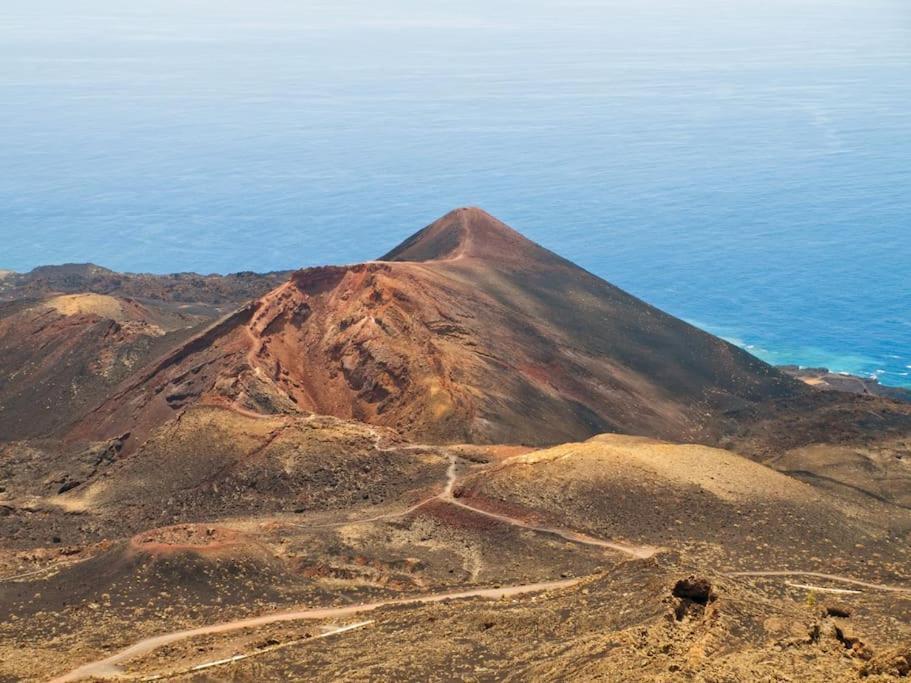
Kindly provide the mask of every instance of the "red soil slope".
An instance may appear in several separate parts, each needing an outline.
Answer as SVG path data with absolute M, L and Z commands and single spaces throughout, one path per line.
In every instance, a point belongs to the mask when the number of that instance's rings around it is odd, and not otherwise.
M 696 439 L 710 431 L 725 411 L 741 409 L 754 402 L 799 393 L 805 389 L 767 365 L 727 343 L 663 313 L 537 245 L 478 208 L 455 210 L 410 238 L 378 261 L 350 266 L 312 268 L 296 272 L 289 281 L 191 341 L 133 379 L 76 429 L 79 436 L 104 436 L 131 431 L 139 435 L 189 403 L 217 403 L 252 412 L 311 411 L 392 427 L 413 438 L 440 442 L 553 443 L 583 438 L 605 431 L 620 431 L 677 440 Z

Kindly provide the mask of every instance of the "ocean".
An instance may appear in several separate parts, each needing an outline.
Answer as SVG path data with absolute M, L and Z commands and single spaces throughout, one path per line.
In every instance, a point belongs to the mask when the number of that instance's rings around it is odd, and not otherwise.
M 89 261 L 118 270 L 153 272 L 267 270 L 372 259 L 453 207 L 478 204 L 533 239 L 634 294 L 771 360 L 876 376 L 885 384 L 911 386 L 911 11 L 908 0 L 613 0 L 429 2 L 174 0 L 122 4 L 108 0 L 37 0 L 0 4 L 0 268 L 24 271 L 40 264 Z

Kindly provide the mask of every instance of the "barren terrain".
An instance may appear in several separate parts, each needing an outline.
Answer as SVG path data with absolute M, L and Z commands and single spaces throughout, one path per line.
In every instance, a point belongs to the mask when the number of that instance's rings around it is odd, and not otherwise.
M 96 267 L 72 266 L 4 277 L 0 316 L 0 680 L 628 680 L 777 681 L 890 680 L 911 673 L 911 404 L 809 386 L 625 293 L 530 242 L 479 209 L 462 209 L 423 229 L 377 262 L 266 276 L 122 276 Z

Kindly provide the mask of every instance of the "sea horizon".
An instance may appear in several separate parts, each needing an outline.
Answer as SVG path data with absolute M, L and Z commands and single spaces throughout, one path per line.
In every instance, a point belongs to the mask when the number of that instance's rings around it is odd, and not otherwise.
M 20 271 L 51 263 L 92 262 L 120 272 L 257 272 L 372 259 L 457 205 L 479 205 L 535 241 L 648 302 L 774 361 L 878 377 L 884 384 L 911 386 L 911 325 L 907 282 L 911 193 L 911 12 L 900 1 L 745 0 L 735 6 L 707 1 L 523 3 L 521 23 L 504 3 L 469 2 L 447 9 L 397 0 L 380 8 L 359 0 L 301 5 L 269 0 L 254 12 L 245 3 L 163 0 L 150 6 L 113 6 L 100 0 L 44 0 L 0 9 L 0 91 L 6 115 L 0 125 L 0 152 L 9 172 L 0 175 L 0 267 Z

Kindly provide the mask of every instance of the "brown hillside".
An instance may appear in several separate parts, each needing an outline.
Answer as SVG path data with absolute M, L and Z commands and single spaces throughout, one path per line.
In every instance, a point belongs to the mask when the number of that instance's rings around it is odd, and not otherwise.
M 64 427 L 106 398 L 117 385 L 164 351 L 183 341 L 193 328 L 206 318 L 199 312 L 187 312 L 108 295 L 84 293 L 52 296 L 0 304 L 0 441 L 45 435 Z
M 158 424 L 183 406 L 197 402 L 224 404 L 253 412 L 312 411 L 396 428 L 409 437 L 440 442 L 496 442 L 552 443 L 583 438 L 599 432 L 618 431 L 679 440 L 702 438 L 712 431 L 722 413 L 762 400 L 806 391 L 801 385 L 733 346 L 661 312 L 535 244 L 479 209 L 458 209 L 429 226 L 377 261 L 352 266 L 313 268 L 297 272 L 284 284 L 133 379 L 76 432 L 81 435 L 107 436 Z

